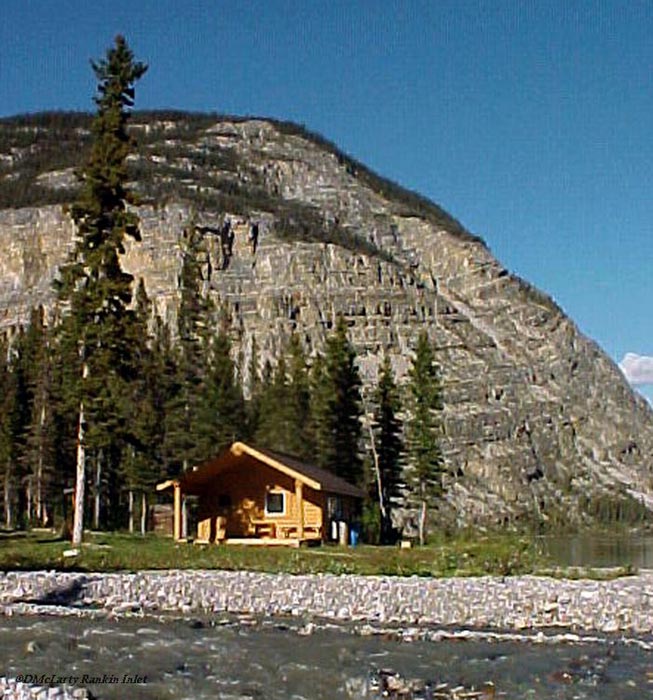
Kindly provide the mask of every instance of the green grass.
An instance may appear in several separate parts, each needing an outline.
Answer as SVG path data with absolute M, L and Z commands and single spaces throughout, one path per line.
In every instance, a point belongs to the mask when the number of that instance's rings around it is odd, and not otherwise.
M 63 558 L 63 551 L 70 548 L 70 543 L 45 532 L 0 534 L 0 570 L 24 570 L 47 569 L 78 571 L 132 571 L 148 569 L 212 569 L 299 573 L 315 573 L 417 576 L 445 576 L 510 575 L 533 573 L 550 564 L 541 553 L 533 539 L 514 535 L 493 535 L 485 537 L 462 535 L 449 538 L 442 537 L 427 546 L 401 550 L 397 545 L 384 547 L 365 545 L 351 548 L 327 545 L 316 547 L 296 549 L 280 547 L 208 546 L 175 543 L 169 538 L 108 533 L 85 536 L 85 543 L 79 556 L 72 558 Z

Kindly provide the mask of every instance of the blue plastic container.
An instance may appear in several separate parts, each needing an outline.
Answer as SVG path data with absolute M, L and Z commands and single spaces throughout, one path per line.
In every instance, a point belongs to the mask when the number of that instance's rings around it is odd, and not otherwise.
M 359 530 L 357 526 L 352 526 L 350 529 L 350 536 L 349 538 L 350 542 L 350 546 L 354 547 L 358 545 L 359 539 Z

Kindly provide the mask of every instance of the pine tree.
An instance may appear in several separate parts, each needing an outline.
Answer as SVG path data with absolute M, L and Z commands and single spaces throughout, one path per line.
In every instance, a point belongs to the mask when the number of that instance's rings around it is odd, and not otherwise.
M 255 436 L 258 426 L 260 416 L 261 386 L 261 376 L 259 366 L 259 359 L 258 344 L 254 335 L 251 342 L 251 351 L 248 372 L 248 392 L 249 398 L 247 402 L 247 437 L 252 438 Z
M 27 516 L 31 522 L 33 516 L 40 525 L 50 522 L 55 478 L 55 427 L 53 409 L 54 403 L 52 361 L 48 330 L 45 325 L 43 306 L 31 311 L 30 323 L 24 337 L 22 361 L 25 373 L 29 408 L 29 419 L 24 437 L 23 458 L 27 480 Z
M 237 380 L 234 362 L 231 357 L 231 345 L 226 331 L 220 331 L 214 340 L 211 349 L 208 371 L 197 417 L 197 443 L 193 461 L 200 462 L 206 460 L 235 441 L 244 438 L 247 428 L 247 418 L 242 388 Z
M 15 400 L 15 384 L 9 357 L 9 344 L 7 336 L 3 334 L 0 338 L 0 474 L 2 481 L 4 524 L 6 528 L 14 527 L 15 503 L 15 496 L 17 489 L 15 469 L 15 452 L 16 448 L 13 419 Z
M 312 412 L 318 463 L 322 466 L 354 484 L 361 484 L 363 479 L 363 466 L 359 451 L 360 447 L 362 406 L 360 392 L 361 380 L 355 363 L 356 357 L 355 350 L 348 339 L 346 325 L 344 319 L 339 317 L 334 334 L 327 338 L 324 358 L 318 358 L 314 364 L 312 375 Z
M 288 348 L 289 360 L 288 373 L 289 371 L 288 403 L 289 413 L 288 422 L 291 429 L 288 439 L 287 453 L 309 461 L 315 452 L 315 442 L 312 430 L 310 387 L 310 382 L 307 362 L 301 342 L 297 334 L 293 334 L 290 339 Z
M 78 398 L 77 454 L 73 543 L 81 544 L 84 512 L 87 446 L 104 453 L 113 462 L 119 450 L 116 445 L 116 432 L 124 428 L 126 406 L 124 384 L 133 372 L 128 341 L 133 312 L 128 309 L 132 296 L 132 277 L 121 269 L 120 256 L 124 251 L 124 236 L 140 240 L 138 216 L 126 206 L 136 201 L 127 187 L 128 176 L 126 160 L 134 143 L 126 130 L 128 111 L 134 104 L 134 84 L 147 71 L 145 65 L 136 61 L 123 36 L 116 36 L 114 47 L 108 50 L 105 59 L 91 65 L 98 80 L 98 93 L 95 99 L 98 110 L 92 126 L 93 144 L 88 162 L 80 173 L 81 193 L 71 208 L 71 215 L 76 227 L 76 244 L 70 262 L 61 269 L 61 277 L 57 285 L 60 300 L 66 304 L 68 312 L 62 323 L 61 333 L 78 346 L 77 379 L 71 389 Z
M 278 452 L 291 453 L 290 445 L 291 435 L 297 428 L 291 413 L 290 392 L 284 355 L 282 353 L 273 372 L 271 366 L 266 366 L 266 375 L 261 387 L 260 408 L 260 416 L 255 437 L 256 444 Z
M 152 348 L 153 362 L 157 376 L 157 403 L 162 416 L 161 423 L 162 434 L 160 447 L 162 472 L 162 477 L 173 477 L 178 475 L 181 468 L 177 448 L 179 426 L 181 422 L 180 415 L 183 415 L 183 404 L 180 399 L 183 382 L 180 367 L 180 351 L 172 342 L 172 334 L 169 326 L 158 317 L 155 320 L 155 328 Z
M 9 469 L 12 476 L 12 518 L 17 525 L 28 525 L 30 517 L 31 495 L 31 480 L 25 457 L 27 435 L 31 411 L 31 394 L 29 384 L 29 352 L 24 328 L 20 327 L 10 346 L 10 366 L 11 382 L 10 401 L 8 412 L 11 440 L 11 463 Z
M 178 348 L 172 349 L 169 355 L 169 369 L 174 371 L 166 404 L 166 426 L 165 447 L 170 475 L 176 475 L 184 471 L 193 463 L 205 459 L 206 426 L 202 426 L 200 415 L 203 411 L 203 404 L 206 400 L 208 370 L 211 352 L 209 329 L 211 325 L 213 309 L 210 300 L 202 294 L 202 278 L 200 264 L 200 257 L 203 251 L 203 239 L 192 218 L 184 233 L 184 242 L 180 286 L 181 296 L 177 319 Z
M 442 429 L 440 414 L 443 407 L 442 388 L 439 369 L 435 361 L 434 353 L 426 332 L 422 332 L 418 338 L 415 355 L 409 372 L 410 416 L 407 428 L 408 460 L 407 481 L 409 488 L 409 499 L 419 507 L 419 536 L 420 544 L 424 544 L 428 511 L 442 494 L 442 477 L 444 470 L 444 462 L 440 446 L 440 438 Z
M 147 295 L 144 282 L 141 278 L 135 296 L 135 322 L 132 327 L 133 333 L 132 343 L 134 360 L 136 364 L 135 376 L 129 387 L 131 396 L 131 414 L 128 441 L 123 469 L 128 496 L 129 531 L 134 532 L 134 492 L 141 492 L 141 534 L 144 534 L 147 514 L 147 494 L 162 476 L 161 458 L 164 420 L 163 398 L 160 392 L 161 379 L 160 374 L 161 368 L 159 360 L 152 347 L 154 343 L 150 338 L 149 327 L 152 316 L 152 305 Z
M 373 421 L 380 485 L 380 496 L 383 502 L 385 515 L 381 523 L 381 538 L 384 543 L 389 540 L 392 530 L 392 510 L 399 495 L 402 469 L 403 444 L 402 437 L 402 425 L 398 415 L 401 410 L 401 403 L 398 390 L 395 383 L 389 356 L 385 355 L 374 395 L 375 407 Z

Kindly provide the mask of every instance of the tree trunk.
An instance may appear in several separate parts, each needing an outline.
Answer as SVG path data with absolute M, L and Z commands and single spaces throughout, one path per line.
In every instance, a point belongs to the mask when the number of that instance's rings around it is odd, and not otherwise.
M 146 535 L 147 519 L 147 513 L 148 511 L 147 496 L 144 490 L 141 495 L 141 517 L 140 521 L 141 535 Z
M 129 522 L 129 531 L 132 535 L 134 531 L 134 494 L 131 488 L 128 493 L 128 500 Z
M 43 472 L 43 440 L 45 420 L 46 416 L 45 405 L 43 405 L 40 418 L 40 427 L 38 437 L 38 454 L 36 476 L 36 490 L 35 497 L 36 519 L 41 525 L 45 525 L 44 509 L 42 488 Z
M 26 507 L 26 521 L 31 527 L 32 515 L 32 478 L 31 476 L 26 479 L 25 485 Z
M 376 442 L 373 428 L 369 416 L 369 412 L 367 403 L 364 397 L 364 392 L 361 392 L 361 397 L 365 414 L 365 423 L 369 433 L 371 447 L 377 488 L 382 525 L 382 531 L 387 519 L 387 512 L 384 498 L 384 494 L 382 478 L 379 462 L 378 454 L 376 448 Z
M 72 543 L 75 547 L 81 545 L 83 532 L 84 507 L 85 485 L 85 470 L 86 466 L 85 441 L 84 404 L 81 400 L 79 410 L 77 440 L 76 481 L 75 486 Z
M 420 546 L 423 546 L 425 542 L 425 534 L 426 518 L 427 510 L 426 505 L 426 501 L 422 500 L 420 505 L 419 528 L 419 538 Z
M 101 495 L 100 493 L 101 483 L 101 475 L 103 452 L 99 450 L 96 460 L 96 465 L 94 489 L 94 517 L 93 522 L 94 529 L 98 530 L 100 526 Z
M 182 539 L 186 539 L 188 536 L 187 524 L 188 526 L 187 517 L 187 511 L 186 498 L 184 495 L 182 498 L 182 514 L 181 535 Z
M 5 474 L 4 493 L 5 528 L 12 529 L 13 523 L 13 519 L 11 499 L 11 486 L 10 477 L 11 473 L 9 460 L 8 462 Z

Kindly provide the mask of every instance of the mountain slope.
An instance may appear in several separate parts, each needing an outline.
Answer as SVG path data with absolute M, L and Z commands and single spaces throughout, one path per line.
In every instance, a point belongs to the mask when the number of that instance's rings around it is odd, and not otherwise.
M 229 311 L 241 369 L 246 374 L 253 336 L 262 354 L 277 352 L 290 332 L 300 331 L 309 351 L 319 349 L 338 312 L 346 315 L 366 382 L 373 381 L 384 351 L 390 352 L 397 375 L 404 378 L 418 331 L 426 327 L 437 348 L 445 385 L 445 452 L 451 474 L 447 500 L 459 522 L 497 523 L 541 517 L 567 523 L 612 516 L 620 509 L 625 519 L 638 515 L 642 502 L 653 509 L 653 415 L 648 404 L 630 389 L 618 368 L 591 340 L 585 338 L 549 297 L 507 272 L 480 241 L 437 206 L 378 177 L 320 138 L 290 124 L 262 120 L 174 114 L 135 114 L 132 128 L 141 145 L 130 166 L 142 198 L 143 243 L 129 246 L 124 268 L 145 279 L 148 291 L 169 320 L 175 319 L 182 232 L 195 212 L 197 224 L 207 228 L 204 273 L 208 292 Z M 0 324 L 8 326 L 25 319 L 32 305 L 52 302 L 51 281 L 72 243 L 72 226 L 60 204 L 70 200 L 75 183 L 72 169 L 85 150 L 88 116 L 39 115 L 0 121 L 0 204 L 17 206 L 0 210 Z M 217 229 L 226 213 L 236 222 L 233 247 L 225 247 L 209 229 Z M 256 245 L 250 238 L 250 223 L 260 224 Z

